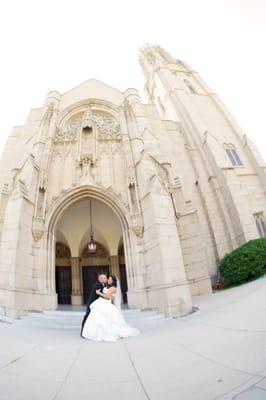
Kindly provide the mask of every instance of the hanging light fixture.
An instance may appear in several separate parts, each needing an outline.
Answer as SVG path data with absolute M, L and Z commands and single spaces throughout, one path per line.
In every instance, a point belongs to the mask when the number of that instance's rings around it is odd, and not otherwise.
M 92 221 L 92 208 L 91 199 L 90 202 L 90 240 L 88 244 L 88 252 L 91 253 L 96 253 L 96 251 L 97 247 L 95 242 L 93 238 Z

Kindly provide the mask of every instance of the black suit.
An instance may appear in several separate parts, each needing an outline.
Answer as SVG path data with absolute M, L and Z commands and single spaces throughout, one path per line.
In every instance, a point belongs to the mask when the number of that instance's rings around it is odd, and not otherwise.
M 87 306 L 86 313 L 84 316 L 82 323 L 81 334 L 82 335 L 83 328 L 87 318 L 90 313 L 90 306 L 95 300 L 99 298 L 99 296 L 96 292 L 96 290 L 100 290 L 102 292 L 104 285 L 97 281 L 93 286 L 87 301 L 86 306 Z

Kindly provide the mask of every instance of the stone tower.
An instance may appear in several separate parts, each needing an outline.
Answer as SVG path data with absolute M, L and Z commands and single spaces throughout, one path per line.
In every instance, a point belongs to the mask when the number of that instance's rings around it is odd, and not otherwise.
M 121 279 L 124 300 L 131 308 L 153 309 L 171 316 L 179 316 L 190 312 L 192 307 L 191 296 L 211 292 L 211 281 L 217 277 L 217 264 L 224 254 L 246 241 L 266 234 L 265 222 L 266 204 L 265 165 L 250 140 L 243 134 L 217 97 L 186 64 L 173 58 L 158 46 L 148 46 L 141 51 L 140 61 L 146 80 L 145 86 L 148 97 L 148 105 L 142 102 L 136 89 L 129 89 L 122 92 L 94 79 L 89 80 L 63 94 L 51 91 L 40 108 L 31 110 L 24 126 L 15 127 L 9 138 L 0 163 L 0 316 L 18 317 L 32 310 L 40 311 L 55 309 L 60 304 L 84 305 L 91 284 L 99 272 L 104 271 L 118 275 Z M 97 250 L 93 253 L 88 252 L 88 242 L 94 240 Z
M 141 51 L 140 62 L 146 80 L 145 87 L 149 102 L 156 105 L 162 119 L 168 121 L 170 126 L 175 121 L 176 131 L 172 130 L 170 137 L 172 142 L 171 162 L 177 176 L 175 177 L 184 195 L 186 206 L 196 211 L 198 227 L 195 232 L 200 232 L 201 244 L 205 249 L 209 275 L 214 278 L 217 273 L 217 262 L 228 252 L 247 241 L 265 233 L 263 226 L 265 221 L 266 193 L 266 183 L 265 164 L 254 145 L 239 127 L 219 98 L 190 66 L 182 61 L 175 59 L 159 46 L 147 46 Z M 178 221 L 181 238 L 186 235 L 191 223 L 185 224 L 182 217 Z M 183 209 L 180 199 L 176 197 L 176 205 L 179 210 Z M 183 252 L 185 260 L 187 255 Z

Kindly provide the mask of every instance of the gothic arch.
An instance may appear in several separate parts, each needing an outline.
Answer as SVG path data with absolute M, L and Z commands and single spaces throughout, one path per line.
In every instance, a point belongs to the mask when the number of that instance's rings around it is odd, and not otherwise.
M 133 242 L 132 233 L 130 227 L 130 216 L 125 206 L 117 195 L 111 191 L 100 187 L 95 186 L 83 185 L 65 192 L 52 203 L 47 212 L 46 219 L 46 226 L 45 230 L 47 234 L 46 237 L 47 242 L 46 245 L 47 252 L 46 265 L 46 281 L 47 289 L 50 293 L 54 293 L 55 289 L 55 243 L 56 237 L 55 235 L 57 223 L 65 210 L 72 204 L 80 200 L 88 197 L 99 201 L 110 207 L 113 210 L 121 224 L 125 251 L 125 256 L 129 288 L 134 286 L 134 273 L 135 269 L 133 253 Z
M 107 114 L 116 119 L 117 119 L 118 115 L 118 108 L 113 103 L 103 100 L 91 98 L 77 103 L 72 104 L 66 108 L 59 114 L 58 119 L 57 125 L 58 127 L 62 126 L 75 115 L 80 113 L 84 113 L 88 107 L 91 107 L 94 111 L 103 112 Z

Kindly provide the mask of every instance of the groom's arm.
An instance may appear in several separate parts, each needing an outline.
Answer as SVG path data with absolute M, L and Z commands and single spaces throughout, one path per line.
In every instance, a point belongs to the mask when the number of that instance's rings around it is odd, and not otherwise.
M 94 283 L 89 297 L 86 304 L 88 308 L 92 302 L 99 297 L 97 293 L 96 292 L 97 290 L 102 289 L 102 286 L 100 282 L 95 282 L 97 283 Z
M 100 282 L 96 282 L 94 286 L 93 290 L 98 297 L 97 291 L 99 290 L 101 291 L 103 290 L 103 286 Z
M 116 289 L 115 287 L 111 287 L 111 289 L 110 287 L 107 293 L 102 293 L 99 291 L 97 291 L 97 294 L 102 297 L 109 300 L 110 299 L 112 299 L 114 294 L 116 293 Z

